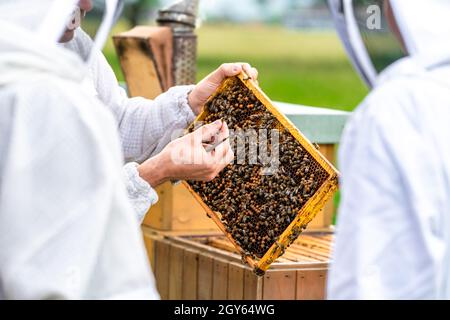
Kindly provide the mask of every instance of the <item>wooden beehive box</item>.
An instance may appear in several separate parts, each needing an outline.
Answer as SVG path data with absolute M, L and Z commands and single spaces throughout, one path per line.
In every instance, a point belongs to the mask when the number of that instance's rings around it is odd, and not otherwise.
M 154 240 L 155 262 L 153 269 L 155 274 L 158 290 L 162 299 L 208 300 L 213 299 L 244 300 L 275 300 L 288 299 L 292 300 L 325 299 L 326 278 L 332 244 L 332 234 L 306 231 L 287 249 L 285 255 L 277 259 L 263 277 L 256 276 L 251 268 L 241 263 L 239 254 L 235 252 L 235 248 L 224 235 L 199 235 L 158 237 Z
M 338 172 L 303 134 L 274 106 L 266 95 L 244 73 L 234 77 L 227 78 L 207 102 L 196 122 L 208 123 L 218 119 L 211 110 L 217 110 L 217 105 L 234 98 L 233 104 L 237 108 L 236 115 L 231 116 L 229 109 L 223 109 L 219 112 L 220 116 L 226 115 L 231 127 L 238 127 L 243 123 L 249 124 L 252 120 L 259 121 L 255 127 L 260 126 L 263 120 L 257 120 L 262 118 L 267 120 L 266 128 L 277 129 L 284 135 L 281 139 L 290 144 L 295 143 L 296 147 L 295 151 L 302 154 L 302 163 L 308 163 L 308 167 L 305 171 L 301 168 L 294 172 L 280 162 L 281 170 L 287 169 L 278 175 L 289 176 L 291 186 L 283 186 L 290 198 L 290 202 L 295 203 L 295 208 L 299 211 L 292 212 L 291 207 L 285 208 L 286 212 L 273 211 L 271 206 L 266 205 L 267 201 L 260 196 L 255 195 L 253 199 L 259 198 L 258 208 L 270 208 L 263 212 L 259 212 L 254 201 L 249 210 L 241 199 L 232 200 L 225 206 L 226 197 L 230 198 L 232 193 L 234 198 L 240 190 L 231 190 L 237 184 L 229 184 L 230 173 L 233 169 L 240 172 L 231 177 L 239 176 L 238 181 L 244 176 L 244 170 L 236 164 L 231 164 L 217 177 L 213 181 L 206 183 L 201 183 L 190 181 L 184 181 L 185 185 L 241 255 L 243 259 L 254 271 L 258 275 L 262 275 L 277 258 L 283 253 L 321 209 L 337 188 L 337 182 Z M 248 242 L 249 237 L 242 235 L 242 229 L 232 226 L 239 220 L 244 222 L 252 219 L 249 229 L 250 234 L 263 240 L 260 246 L 254 239 Z M 251 183 L 252 189 L 246 190 L 246 194 L 258 193 L 263 186 Z M 210 190 L 219 187 L 230 191 L 224 191 L 218 196 Z M 262 238 L 261 219 L 268 220 L 264 222 L 266 235 Z M 238 98 L 233 90 L 239 90 L 248 96 Z M 275 222 L 275 214 L 277 227 L 273 232 L 274 225 L 267 222 L 270 218 Z M 299 193 L 299 187 L 301 191 L 307 188 L 308 192 Z M 295 157 L 290 150 L 284 152 Z M 283 151 L 280 150 L 280 159 L 283 159 Z M 237 101 L 248 101 L 248 103 L 240 102 L 234 104 Z M 275 199 L 272 203 L 281 200 Z M 253 183 L 257 178 L 252 178 Z M 242 240 L 237 240 L 237 235 Z M 259 114 L 259 118 L 253 116 Z

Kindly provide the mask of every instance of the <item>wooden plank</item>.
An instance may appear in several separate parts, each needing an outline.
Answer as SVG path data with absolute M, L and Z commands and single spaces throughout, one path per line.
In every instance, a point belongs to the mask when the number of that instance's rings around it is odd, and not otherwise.
M 334 243 L 334 235 L 330 234 L 331 235 L 324 235 L 320 237 L 326 240 L 328 240 L 332 242 L 333 245 Z
M 229 263 L 228 268 L 228 290 L 227 299 L 232 300 L 242 300 L 244 297 L 244 266 L 234 263 Z
M 332 225 L 334 212 L 335 212 L 334 199 L 334 197 L 331 197 L 326 203 L 322 211 L 323 213 L 323 220 L 322 218 L 323 227 L 328 227 Z M 333 144 L 321 144 L 320 147 L 320 151 L 330 163 L 335 163 L 335 145 Z
M 301 242 L 297 243 L 290 246 L 297 247 L 301 247 L 308 248 L 316 250 L 323 252 L 327 252 L 327 253 L 331 251 L 331 248 L 329 247 L 324 247 L 323 245 L 314 243 L 312 242 Z
M 197 291 L 199 300 L 208 300 L 212 298 L 213 273 L 213 259 L 210 255 L 200 254 L 198 264 L 198 286 Z
M 171 241 L 180 245 L 190 248 L 192 248 L 199 251 L 199 254 L 206 254 L 223 259 L 232 261 L 236 263 L 241 264 L 241 256 L 235 253 L 230 252 L 212 247 L 206 243 L 195 241 L 196 237 L 185 237 L 177 236 L 175 237 L 171 237 Z M 320 261 L 316 259 L 312 258 L 313 260 L 306 262 L 304 258 L 302 261 L 296 262 L 283 258 L 277 259 L 273 267 L 275 269 L 282 269 L 303 268 L 307 267 L 312 268 L 326 267 L 328 260 L 324 261 Z M 288 247 L 287 251 L 290 249 Z
M 312 250 L 321 254 L 327 257 L 329 257 L 331 252 L 331 250 L 326 248 L 324 248 L 315 244 L 298 243 L 298 244 L 291 245 L 290 249 L 291 248 L 295 249 L 293 250 L 300 248 L 306 248 Z
M 328 263 L 323 261 L 315 261 L 317 262 L 311 261 L 298 261 L 300 262 L 296 262 L 278 263 L 273 265 L 269 270 L 277 271 L 286 270 L 298 270 L 316 268 L 326 268 L 328 267 Z
M 154 273 L 155 271 L 155 247 L 154 242 L 155 238 L 150 235 L 145 233 L 143 233 L 144 243 L 146 250 L 148 259 L 152 269 Z
M 163 231 L 144 225 L 141 226 L 143 231 L 149 234 L 162 235 L 169 237 L 181 237 L 184 239 L 188 239 L 188 241 L 196 242 L 200 241 L 201 242 L 205 242 L 210 237 L 220 237 L 224 235 L 220 231 L 208 230 L 191 230 L 187 231 L 179 230 L 173 230 Z
M 156 204 L 152 205 L 146 214 L 143 224 L 148 227 L 164 231 L 172 229 L 172 224 L 173 216 L 172 218 L 173 208 L 172 203 L 173 193 L 172 186 L 171 182 L 165 182 L 154 189 L 157 191 L 159 200 Z
M 291 262 L 307 261 L 310 262 L 320 262 L 321 260 L 305 255 L 302 254 L 297 252 L 291 251 L 290 253 L 286 252 L 283 256 Z
M 325 214 L 324 209 L 321 209 L 317 214 L 311 221 L 308 225 L 307 228 L 310 229 L 316 229 L 323 228 L 325 223 L 325 219 L 324 218 Z
M 262 289 L 263 281 L 262 277 L 259 277 L 255 275 L 251 269 L 246 267 L 244 270 L 244 300 L 261 300 L 262 298 Z
M 323 269 L 319 269 L 315 270 L 297 270 L 297 277 L 296 300 L 320 300 L 325 298 L 326 285 L 326 281 L 327 271 Z
M 225 239 L 212 239 L 209 244 L 216 248 L 222 249 L 227 251 L 234 252 L 238 253 L 238 252 L 231 242 Z
M 169 270 L 170 244 L 162 240 L 156 240 L 154 244 L 155 244 L 155 278 L 157 286 L 158 291 L 162 299 L 169 299 Z
M 299 245 L 295 246 L 293 246 L 292 245 L 293 249 L 303 248 L 307 248 L 316 252 L 326 257 L 327 258 L 329 258 L 331 254 L 331 250 L 329 250 L 315 246 L 309 246 L 303 245 L 305 246 Z
M 299 246 L 295 247 L 295 250 L 298 250 L 303 253 L 304 252 L 306 252 L 317 257 L 318 260 L 323 261 L 328 261 L 330 257 L 330 253 L 328 252 L 324 252 L 316 248 L 312 248 L 305 246 Z
M 180 300 L 182 297 L 183 275 L 183 269 L 184 251 L 183 247 L 177 246 L 172 244 L 170 251 L 169 277 L 169 299 L 174 300 Z
M 238 253 L 231 252 L 216 248 L 207 244 L 208 243 L 198 242 L 193 240 L 192 237 L 188 238 L 182 237 L 175 237 L 171 239 L 174 243 L 187 246 L 186 247 L 194 248 L 200 252 L 219 257 L 225 260 L 229 260 L 237 262 L 241 262 L 241 257 Z
M 159 197 L 159 201 L 149 209 L 142 225 L 159 230 L 176 232 L 186 234 L 194 231 L 203 232 L 204 234 L 211 233 L 217 233 L 221 231 L 212 220 L 208 218 L 205 211 L 199 203 L 194 199 L 186 188 L 181 184 L 173 186 L 171 182 L 166 182 L 156 188 Z
M 219 228 L 217 226 L 207 215 L 205 210 L 191 194 L 183 184 L 179 184 L 175 185 L 171 185 L 173 198 L 172 201 L 172 230 L 181 230 L 185 231 L 196 230 L 213 230 L 220 232 Z
M 281 256 L 282 257 L 278 257 L 274 263 L 281 263 L 292 262 L 292 261 Z
M 318 245 L 320 245 L 325 248 L 330 248 L 330 247 L 332 244 L 332 242 L 328 240 L 322 239 L 321 238 L 308 235 L 304 235 L 304 236 L 299 237 L 297 241 L 294 243 L 302 243 L 307 242 L 314 243 Z
M 297 244 L 301 244 L 314 245 L 319 246 L 323 248 L 328 248 L 330 247 L 330 243 L 328 241 L 319 239 L 312 237 L 306 236 L 302 238 L 298 238 L 300 239 L 294 243 Z
M 228 262 L 220 259 L 214 259 L 213 266 L 213 280 L 212 299 L 217 300 L 223 300 L 227 299 L 228 283 Z
M 145 72 L 148 67 L 146 64 L 151 62 L 155 67 L 158 78 L 160 81 L 160 86 L 164 92 L 174 85 L 172 73 L 172 67 L 173 47 L 172 43 L 173 39 L 172 32 L 170 27 L 162 26 L 137 26 L 132 29 L 113 36 L 114 43 L 125 75 L 130 75 L 125 79 L 130 80 L 136 79 L 135 82 L 139 80 L 145 80 L 149 75 Z M 127 44 L 126 41 L 133 41 L 134 46 Z
M 195 250 L 185 249 L 183 259 L 183 276 L 182 299 L 193 300 L 197 299 L 197 293 L 198 271 L 198 258 L 199 260 L 198 254 Z
M 317 259 L 319 261 L 325 261 L 329 260 L 329 254 L 314 250 L 305 246 L 296 246 L 291 248 L 290 248 L 292 253 L 300 254 Z
M 292 248 L 291 254 L 294 254 L 313 259 L 317 262 L 325 262 L 329 260 L 328 258 L 323 256 L 319 254 L 306 249 L 307 248 L 298 247 L 296 248 Z
M 269 270 L 264 276 L 263 289 L 263 300 L 295 300 L 296 294 L 296 271 L 292 270 L 277 271 L 273 270 Z
M 161 78 L 158 72 L 153 53 L 149 43 L 147 39 L 143 38 L 127 37 L 115 36 L 113 39 L 118 55 L 120 63 L 125 79 L 127 83 L 130 96 L 141 96 L 149 99 L 153 99 L 161 93 L 162 93 Z
M 291 250 L 290 252 L 285 252 L 282 256 L 289 260 L 293 262 L 298 262 L 301 255 L 300 254 L 296 252 Z M 314 259 L 314 261 L 319 261 L 316 259 Z M 309 258 L 311 257 L 306 257 Z M 312 257 L 311 259 L 313 259 Z

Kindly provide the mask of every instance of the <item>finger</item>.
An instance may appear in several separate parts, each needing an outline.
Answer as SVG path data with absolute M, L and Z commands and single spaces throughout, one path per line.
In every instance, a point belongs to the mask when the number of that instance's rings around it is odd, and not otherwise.
M 222 126 L 218 134 L 216 141 L 221 141 L 226 138 L 228 138 L 230 134 L 229 131 L 228 125 L 223 120 Z
M 215 159 L 217 161 L 223 158 L 229 150 L 231 147 L 228 140 L 225 141 L 216 147 L 213 153 L 213 156 Z
M 230 149 L 229 147 L 228 151 L 224 157 L 224 167 L 226 166 L 234 160 L 234 154 L 233 150 L 230 144 Z
M 256 68 L 252 67 L 251 70 L 251 76 L 253 80 L 257 81 L 258 75 L 258 70 Z
M 231 147 L 224 156 L 220 160 L 220 166 L 218 169 L 217 173 L 219 173 L 221 171 L 231 163 L 233 162 L 234 158 L 234 153 Z
M 213 137 L 214 137 L 219 134 L 222 128 L 223 124 L 222 120 L 220 119 L 212 123 L 203 126 L 194 131 L 194 135 L 198 138 L 194 141 L 198 141 L 200 143 L 204 141 L 211 141 Z
M 224 140 L 228 139 L 230 134 L 229 131 L 228 127 L 224 121 L 221 128 L 209 141 L 204 140 L 202 144 L 206 145 L 205 149 L 208 153 L 209 152 L 213 150 L 219 145 L 224 142 Z
M 230 154 L 233 154 L 229 141 L 227 140 L 218 146 L 214 151 L 213 156 L 216 164 L 220 166 L 217 168 L 219 171 L 230 162 Z
M 248 76 L 253 79 L 252 74 L 253 73 L 251 65 L 248 63 L 242 63 L 242 68 L 243 70 L 246 74 Z
M 243 71 L 243 67 L 242 64 L 238 63 L 225 63 L 224 65 L 223 63 L 219 69 L 221 69 L 225 77 L 235 76 L 236 75 Z
M 235 75 L 239 74 L 242 70 L 242 65 L 238 63 L 225 63 L 221 65 L 221 66 L 206 77 L 205 80 L 214 83 L 218 85 L 219 84 L 227 77 L 235 76 Z
M 234 153 L 231 147 L 230 150 L 224 158 L 224 167 L 225 167 L 231 163 L 234 159 Z

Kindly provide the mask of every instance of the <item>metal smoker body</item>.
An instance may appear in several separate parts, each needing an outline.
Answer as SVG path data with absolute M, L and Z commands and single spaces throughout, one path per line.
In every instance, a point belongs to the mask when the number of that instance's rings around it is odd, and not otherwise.
M 194 32 L 196 24 L 196 20 L 198 5 L 198 0 L 181 0 L 163 9 L 159 10 L 157 21 L 158 25 L 163 26 L 167 26 L 172 29 L 173 37 L 173 50 L 174 50 L 172 62 L 174 85 L 194 84 L 196 81 L 196 65 L 197 43 L 197 37 Z

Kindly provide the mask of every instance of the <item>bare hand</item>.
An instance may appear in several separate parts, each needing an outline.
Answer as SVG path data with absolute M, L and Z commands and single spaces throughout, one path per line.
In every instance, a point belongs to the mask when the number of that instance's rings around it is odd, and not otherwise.
M 258 73 L 257 69 L 252 67 L 247 63 L 225 63 L 198 83 L 189 95 L 188 99 L 190 105 L 192 109 L 195 114 L 199 114 L 203 105 L 207 100 L 215 91 L 226 77 L 234 76 L 238 74 L 243 71 L 254 80 L 257 81 Z
M 215 122 L 201 127 L 192 133 L 172 141 L 157 155 L 149 159 L 139 166 L 138 170 L 141 177 L 154 187 L 168 180 L 187 180 L 210 181 L 227 165 L 233 160 L 234 156 L 228 139 L 220 144 L 213 150 L 209 152 L 204 148 L 204 142 L 221 141 L 229 136 L 229 131 L 226 123 L 219 120 Z

